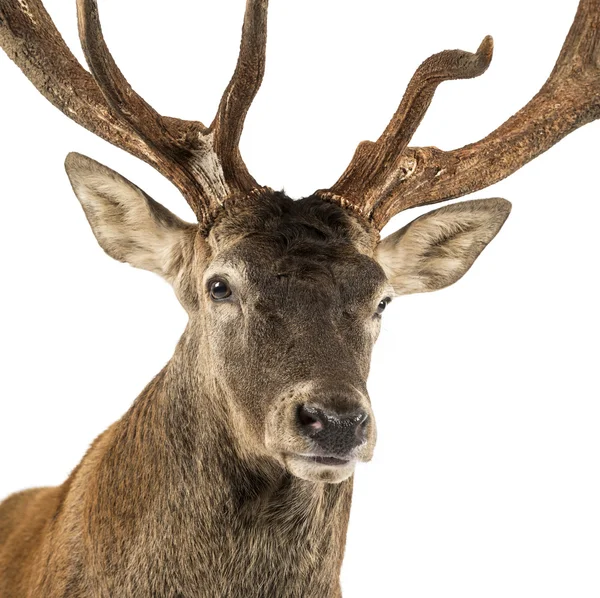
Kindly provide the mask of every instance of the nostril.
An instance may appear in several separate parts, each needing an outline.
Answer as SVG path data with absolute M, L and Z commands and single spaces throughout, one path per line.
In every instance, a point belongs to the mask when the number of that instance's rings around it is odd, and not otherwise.
M 369 415 L 365 413 L 364 415 L 362 413 L 355 431 L 357 438 L 362 442 L 365 438 L 367 433 L 367 429 L 369 422 Z
M 308 432 L 319 432 L 324 428 L 324 424 L 322 420 L 320 411 L 314 408 L 309 407 L 305 405 L 298 406 L 297 415 L 298 421 L 301 427 Z
M 320 452 L 324 454 L 341 456 L 348 454 L 356 447 L 363 444 L 367 440 L 370 422 L 369 414 L 361 409 L 343 413 L 329 409 L 327 410 L 312 404 L 303 404 L 296 407 L 296 422 L 300 433 L 313 441 Z

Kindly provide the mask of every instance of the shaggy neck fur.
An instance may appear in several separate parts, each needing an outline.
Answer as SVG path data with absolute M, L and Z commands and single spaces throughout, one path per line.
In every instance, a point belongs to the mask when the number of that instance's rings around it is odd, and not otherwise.
M 96 440 L 84 459 L 62 487 L 48 490 L 56 492 L 51 539 L 31 552 L 44 570 L 52 573 L 37 580 L 35 596 L 133 596 L 262 598 L 266 596 L 317 598 L 340 596 L 339 579 L 352 491 L 352 480 L 336 485 L 308 482 L 295 478 L 270 459 L 247 456 L 227 430 L 234 428 L 225 402 L 219 395 L 219 388 L 191 366 L 190 355 L 199 355 L 187 330 L 172 360 L 141 394 L 126 415 Z

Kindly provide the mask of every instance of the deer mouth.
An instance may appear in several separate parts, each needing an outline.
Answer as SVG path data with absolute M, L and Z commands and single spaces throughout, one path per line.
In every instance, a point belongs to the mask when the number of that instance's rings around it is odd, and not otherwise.
M 299 478 L 313 482 L 338 483 L 342 482 L 353 475 L 357 461 L 355 457 L 342 458 L 335 456 L 329 456 L 301 453 L 287 453 L 285 460 L 288 470 L 294 475 Z
M 294 455 L 308 462 L 320 465 L 337 466 L 344 466 L 354 462 L 356 459 L 348 458 L 342 458 L 330 456 L 306 455 Z

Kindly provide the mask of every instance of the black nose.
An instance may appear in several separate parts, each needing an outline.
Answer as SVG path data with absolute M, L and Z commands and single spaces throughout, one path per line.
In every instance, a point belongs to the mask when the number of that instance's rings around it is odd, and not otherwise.
M 302 434 L 312 439 L 327 456 L 345 456 L 353 449 L 365 441 L 369 417 L 367 413 L 361 410 L 357 410 L 342 414 L 308 404 L 298 406 L 297 415 L 298 424 Z

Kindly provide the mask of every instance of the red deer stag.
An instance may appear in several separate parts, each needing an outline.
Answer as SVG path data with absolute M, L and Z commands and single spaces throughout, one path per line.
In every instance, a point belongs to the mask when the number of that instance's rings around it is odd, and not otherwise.
M 247 111 L 261 83 L 265 63 L 267 0 L 247 0 L 238 64 L 211 125 L 161 116 L 131 88 L 109 52 L 103 38 L 95 0 L 77 0 L 79 31 L 89 73 L 73 57 L 39 0 L 0 0 L 0 45 L 50 103 L 90 131 L 151 164 L 176 185 L 197 216 L 197 225 L 182 221 L 121 175 L 82 155 L 69 154 L 66 171 L 99 244 L 111 257 L 157 273 L 170 281 L 190 320 L 170 362 L 135 400 L 131 409 L 94 442 L 62 487 L 28 490 L 9 497 L 0 507 L 0 594 L 2 598 L 78 596 L 126 597 L 341 597 L 339 581 L 356 462 L 370 460 L 377 435 L 366 386 L 371 351 L 379 331 L 381 315 L 393 296 L 439 289 L 459 280 L 505 222 L 511 207 L 503 198 L 468 201 L 433 210 L 381 241 L 378 232 L 398 211 L 459 197 L 502 180 L 580 126 L 600 117 L 600 0 L 582 0 L 553 72 L 538 94 L 522 109 L 484 139 L 452 151 L 408 146 L 441 81 L 481 76 L 492 59 L 492 40 L 487 36 L 474 54 L 453 49 L 431 56 L 417 69 L 393 118 L 377 142 L 361 142 L 347 170 L 332 187 L 297 201 L 256 182 L 243 162 L 238 145 Z

